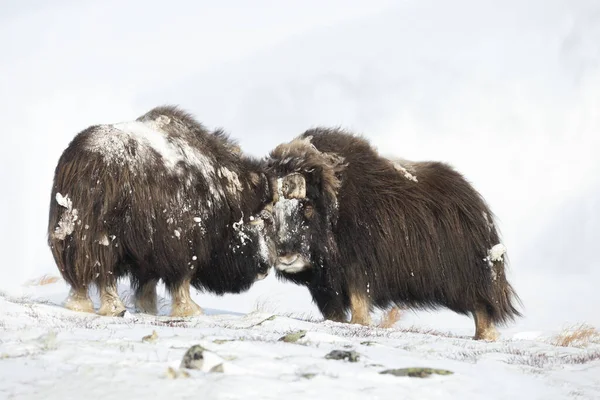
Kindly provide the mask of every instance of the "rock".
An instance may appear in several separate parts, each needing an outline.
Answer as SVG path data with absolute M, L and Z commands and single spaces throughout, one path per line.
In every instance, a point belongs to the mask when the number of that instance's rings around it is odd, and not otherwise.
M 306 330 L 301 330 L 299 331 L 293 332 L 286 335 L 280 338 L 279 341 L 281 341 L 289 343 L 294 343 L 305 336 L 307 332 Z
M 194 345 L 187 350 L 183 357 L 180 368 L 195 369 L 202 369 L 204 362 L 204 354 L 203 354 L 205 350 L 202 346 L 198 345 Z
M 142 338 L 142 342 L 147 343 L 153 343 L 157 341 L 158 337 L 158 335 L 156 331 L 154 329 L 151 335 L 147 335 Z
M 212 367 L 209 371 L 211 373 L 224 373 L 224 366 L 221 362 L 221 364 L 216 365 Z
M 347 360 L 350 362 L 355 362 L 359 361 L 360 356 L 358 352 L 353 351 L 337 350 L 333 350 L 325 356 L 326 359 L 339 360 Z
M 186 378 L 190 377 L 190 375 L 187 371 L 183 370 L 177 370 L 171 367 L 170 366 L 167 370 L 166 375 L 167 378 L 172 379 L 182 378 Z
M 432 374 L 445 375 L 450 375 L 454 372 L 446 370 L 427 368 L 404 368 L 402 369 L 390 369 L 380 372 L 380 374 L 389 374 L 400 377 L 404 376 L 413 377 L 423 378 L 431 376 Z

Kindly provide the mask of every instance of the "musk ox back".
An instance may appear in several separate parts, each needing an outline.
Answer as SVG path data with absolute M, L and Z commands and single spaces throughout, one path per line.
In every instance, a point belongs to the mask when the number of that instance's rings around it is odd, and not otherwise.
M 50 207 L 48 238 L 52 253 L 62 275 L 72 288 L 66 306 L 72 309 L 94 312 L 86 290 L 94 283 L 99 288 L 102 304 L 98 312 L 103 315 L 121 315 L 126 309 L 116 293 L 116 280 L 129 273 L 136 291 L 136 305 L 139 310 L 156 313 L 156 282 L 162 278 L 173 298 L 172 315 L 186 316 L 200 313 L 202 309 L 190 299 L 190 285 L 219 294 L 246 291 L 254 281 L 268 274 L 270 240 L 265 236 L 261 219 L 252 217 L 270 200 L 269 184 L 259 162 L 242 155 L 238 146 L 221 131 L 210 132 L 188 114 L 174 107 L 157 107 L 132 122 L 93 126 L 78 134 L 63 153 L 56 168 Z
M 352 313 L 351 323 L 370 324 L 370 309 L 394 306 L 418 308 L 446 307 L 458 313 L 473 315 L 476 323 L 476 338 L 494 340 L 497 336 L 494 325 L 506 322 L 520 315 L 513 303 L 517 298 L 505 276 L 505 250 L 493 221 L 493 215 L 479 193 L 457 172 L 447 165 L 436 162 L 408 162 L 381 157 L 364 139 L 335 129 L 312 129 L 289 143 L 281 145 L 271 152 L 267 162 L 275 190 L 274 217 L 275 239 L 278 256 L 276 267 L 278 276 L 306 286 L 323 315 L 328 319 L 343 321 L 349 308 Z

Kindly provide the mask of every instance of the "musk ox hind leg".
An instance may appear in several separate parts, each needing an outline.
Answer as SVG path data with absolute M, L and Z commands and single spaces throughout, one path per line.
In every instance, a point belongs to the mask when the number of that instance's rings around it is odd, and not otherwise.
M 190 279 L 188 277 L 178 284 L 170 285 L 168 284 L 172 299 L 171 317 L 185 317 L 201 315 L 203 314 L 202 308 L 192 300 L 190 293 Z
M 499 335 L 492 320 L 491 316 L 488 309 L 485 305 L 479 304 L 473 313 L 476 329 L 474 339 L 477 340 L 496 341 Z
M 67 298 L 64 303 L 65 308 L 75 311 L 82 312 L 94 313 L 95 312 L 93 303 L 88 295 L 88 292 L 86 288 L 80 289 L 71 288 L 70 292 Z
M 350 324 L 358 324 L 367 326 L 371 325 L 371 318 L 370 314 L 371 306 L 371 302 L 368 297 L 363 293 L 352 291 L 350 295 L 350 301 L 351 317 Z
M 159 280 L 155 279 L 151 279 L 147 281 L 139 284 L 136 289 L 135 294 L 135 307 L 137 311 L 149 314 L 156 315 L 157 313 L 157 301 L 156 286 Z
M 116 282 L 117 281 L 113 280 L 106 283 L 98 285 L 100 296 L 101 304 L 97 314 L 107 316 L 115 316 L 122 317 L 126 313 L 126 308 L 119 296 L 116 289 Z

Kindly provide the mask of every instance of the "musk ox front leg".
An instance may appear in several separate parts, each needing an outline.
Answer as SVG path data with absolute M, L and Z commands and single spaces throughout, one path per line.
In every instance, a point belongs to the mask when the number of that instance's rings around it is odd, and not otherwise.
M 329 289 L 315 288 L 308 288 L 314 301 L 325 319 L 337 322 L 347 322 L 346 313 L 347 305 L 342 293 L 337 293 Z
M 171 317 L 185 317 L 201 315 L 203 314 L 202 308 L 192 300 L 190 293 L 190 279 L 186 278 L 181 283 L 173 285 L 169 288 L 172 299 L 172 304 Z
M 126 313 L 126 308 L 119 296 L 117 292 L 116 285 L 116 281 L 112 281 L 103 285 L 99 285 L 99 289 L 101 302 L 100 310 L 99 308 L 98 313 L 99 315 L 108 316 L 116 316 L 121 317 Z
M 489 311 L 485 305 L 478 305 L 473 313 L 473 315 L 476 327 L 476 332 L 474 338 L 475 340 L 479 340 L 496 341 L 499 335 L 492 321 Z

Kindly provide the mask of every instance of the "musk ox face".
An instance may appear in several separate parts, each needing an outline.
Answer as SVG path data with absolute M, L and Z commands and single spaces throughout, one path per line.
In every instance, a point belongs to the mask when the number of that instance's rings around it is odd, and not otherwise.
M 276 250 L 276 269 L 279 273 L 296 274 L 322 266 L 324 257 L 329 258 L 337 253 L 332 228 L 336 224 L 338 213 L 337 192 L 341 184 L 340 176 L 346 165 L 343 158 L 334 153 L 326 153 L 319 151 L 311 142 L 312 136 L 295 139 L 288 143 L 282 144 L 272 151 L 267 161 L 267 170 L 270 175 L 271 187 L 273 194 L 273 237 Z M 304 278 L 309 277 L 303 273 Z
M 257 275 L 255 281 L 259 281 L 265 279 L 268 275 L 271 267 L 275 265 L 277 261 L 276 248 L 276 242 L 274 236 L 274 231 L 272 211 L 272 205 L 267 205 L 259 214 L 251 217 L 248 225 L 248 239 L 258 244 L 258 262 Z
M 272 207 L 271 234 L 275 250 L 275 268 L 280 272 L 294 274 L 311 268 L 311 251 L 313 238 L 319 236 L 312 233 L 322 230 L 321 222 L 315 213 L 316 205 L 315 201 L 307 196 L 307 187 L 306 180 L 303 174 L 296 172 L 277 179 L 274 186 L 277 191 L 274 197 L 275 202 Z

